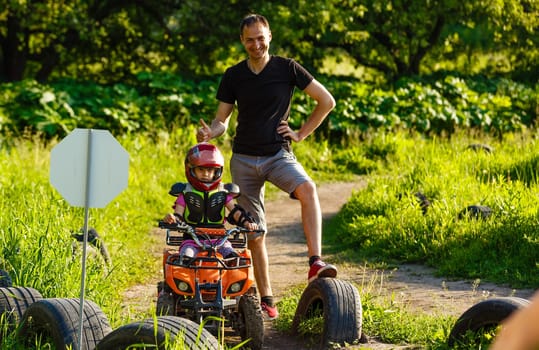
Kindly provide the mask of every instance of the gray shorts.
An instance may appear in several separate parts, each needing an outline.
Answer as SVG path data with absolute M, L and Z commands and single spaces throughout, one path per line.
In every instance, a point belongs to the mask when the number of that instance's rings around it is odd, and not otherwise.
M 230 165 L 232 181 L 239 186 L 241 195 L 238 199 L 238 204 L 240 205 L 254 217 L 260 228 L 266 230 L 267 228 L 265 217 L 264 204 L 265 182 L 268 181 L 280 189 L 288 193 L 293 198 L 293 193 L 298 186 L 303 183 L 312 180 L 298 161 L 293 153 L 282 149 L 278 153 L 272 156 L 253 156 L 234 153 L 231 158 Z M 252 239 L 260 235 L 248 235 Z

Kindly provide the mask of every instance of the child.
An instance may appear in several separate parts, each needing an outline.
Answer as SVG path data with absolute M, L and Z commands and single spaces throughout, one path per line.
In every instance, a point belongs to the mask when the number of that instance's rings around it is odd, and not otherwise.
M 196 227 L 215 228 L 223 228 L 225 222 L 244 227 L 250 230 L 257 230 L 258 226 L 244 209 L 235 203 L 234 199 L 240 195 L 238 186 L 234 184 L 222 184 L 221 180 L 224 166 L 224 158 L 217 147 L 208 143 L 199 143 L 189 150 L 185 159 L 185 173 L 189 183 L 176 183 L 168 193 L 177 197 L 173 207 L 175 213 L 170 213 L 165 216 L 164 221 L 169 224 L 181 221 Z M 180 257 L 194 258 L 198 252 L 199 248 L 193 240 L 185 239 L 180 247 Z M 238 256 L 231 244 L 227 241 L 218 251 L 225 259 L 231 257 Z M 229 213 L 225 218 L 225 207 Z

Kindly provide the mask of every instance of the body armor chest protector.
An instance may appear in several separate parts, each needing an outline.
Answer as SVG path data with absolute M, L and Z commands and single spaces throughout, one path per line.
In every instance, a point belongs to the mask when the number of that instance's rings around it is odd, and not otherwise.
M 184 219 L 186 223 L 202 227 L 223 227 L 225 218 L 225 208 L 227 196 L 231 194 L 234 198 L 239 196 L 239 189 L 237 185 L 233 184 L 222 184 L 215 190 L 206 192 L 195 189 L 190 184 L 182 183 L 175 183 L 168 193 L 176 197 L 182 192 L 186 205 L 184 213 Z
M 193 191 L 185 192 L 183 193 L 186 206 L 184 214 L 184 219 L 187 223 L 199 226 L 202 225 L 220 226 L 224 224 L 225 212 L 225 208 L 227 193 L 219 190 L 208 192 L 198 191 L 193 189 Z

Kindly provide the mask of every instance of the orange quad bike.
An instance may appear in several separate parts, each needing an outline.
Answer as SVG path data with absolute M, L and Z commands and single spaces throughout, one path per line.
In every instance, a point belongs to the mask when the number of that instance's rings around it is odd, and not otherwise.
M 246 341 L 246 347 L 255 350 L 262 349 L 264 338 L 264 321 L 256 291 L 253 285 L 254 279 L 250 251 L 247 247 L 247 234 L 252 231 L 239 227 L 227 228 L 196 228 L 184 223 L 168 224 L 160 220 L 159 227 L 166 230 L 166 245 L 171 246 L 180 246 L 185 239 L 192 239 L 200 249 L 195 258 L 181 257 L 178 248 L 164 250 L 163 261 L 164 281 L 158 282 L 158 296 L 156 308 L 157 315 L 167 315 L 184 317 L 203 325 L 208 330 L 216 335 L 223 335 L 227 329 L 240 336 L 242 341 Z M 225 259 L 218 251 L 229 240 L 238 256 Z

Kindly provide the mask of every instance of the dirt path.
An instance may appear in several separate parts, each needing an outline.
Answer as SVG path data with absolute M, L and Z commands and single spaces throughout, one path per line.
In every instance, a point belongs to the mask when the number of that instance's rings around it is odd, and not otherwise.
M 495 296 L 517 296 L 527 298 L 531 296 L 532 290 L 515 290 L 478 281 L 452 281 L 434 276 L 432 269 L 418 265 L 403 265 L 391 271 L 375 271 L 362 266 L 337 264 L 339 271 L 338 278 L 356 283 L 359 287 L 360 295 L 366 291 L 381 298 L 386 298 L 393 295 L 395 301 L 424 313 L 440 313 L 458 316 L 478 301 Z M 274 294 L 277 300 L 283 297 L 289 288 L 307 282 L 307 251 L 301 223 L 299 202 L 291 199 L 284 193 L 279 193 L 275 199 L 266 202 L 268 229 L 267 244 L 270 262 L 270 272 Z M 336 214 L 355 190 L 361 190 L 365 183 L 360 181 L 351 183 L 335 183 L 319 185 L 318 189 L 324 220 Z M 134 312 L 148 310 L 148 305 L 155 305 L 155 285 L 162 275 L 158 265 L 154 273 L 155 277 L 149 284 L 134 287 L 126 293 L 126 301 Z M 264 349 L 295 350 L 309 350 L 300 339 L 275 330 L 271 322 L 267 322 Z M 389 344 L 383 344 L 366 335 L 369 342 L 349 349 L 370 349 L 374 350 L 407 348 Z M 154 252 L 158 262 L 161 257 L 162 246 L 157 246 Z M 331 256 L 326 255 L 327 260 L 331 260 Z
M 360 296 L 363 291 L 368 291 L 370 295 L 379 295 L 381 299 L 394 295 L 395 301 L 424 313 L 438 313 L 459 316 L 475 303 L 488 297 L 501 296 L 516 296 L 528 298 L 534 290 L 515 290 L 477 281 L 452 281 L 435 277 L 432 269 L 419 265 L 403 265 L 391 271 L 375 271 L 362 266 L 338 265 L 339 270 L 338 278 L 356 283 L 360 288 Z M 274 294 L 278 299 L 283 296 L 290 287 L 307 281 L 307 251 L 301 223 L 299 202 L 288 199 L 287 194 L 280 194 L 278 198 L 266 203 L 268 229 L 267 244 L 270 261 L 270 272 Z M 336 183 L 319 185 L 318 191 L 324 219 L 328 219 L 336 214 L 347 201 L 353 192 L 362 188 L 365 184 L 360 181 L 352 183 Z M 301 341 L 275 331 L 270 323 L 267 327 L 264 349 L 285 349 L 304 350 L 308 349 Z M 389 344 L 383 344 L 368 336 L 369 343 L 349 348 L 353 349 L 388 349 L 407 348 Z

